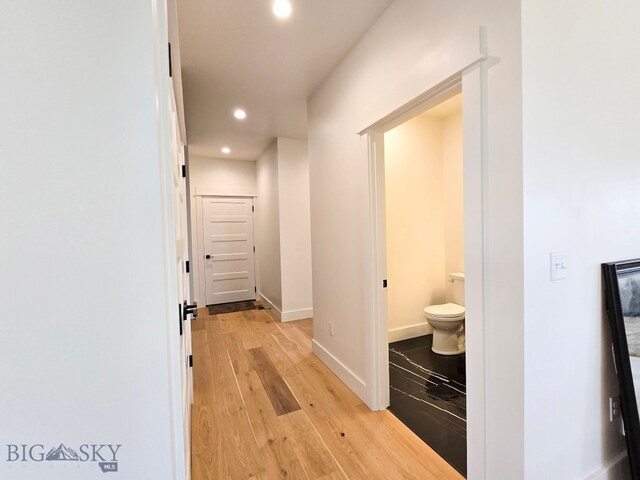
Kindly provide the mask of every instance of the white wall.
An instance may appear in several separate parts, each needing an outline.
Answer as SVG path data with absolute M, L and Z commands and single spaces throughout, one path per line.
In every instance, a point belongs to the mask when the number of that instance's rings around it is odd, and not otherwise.
M 291 139 L 280 137 L 277 141 L 279 182 L 281 270 L 282 290 L 282 320 L 291 320 L 310 317 L 313 315 L 311 250 L 310 211 L 309 174 L 308 148 L 306 140 Z
M 241 161 L 225 159 L 200 157 L 191 155 L 189 159 L 189 167 L 190 183 L 193 195 L 247 196 L 257 196 L 256 162 L 250 161 Z
M 486 170 L 485 245 L 465 245 L 467 314 L 485 316 L 485 328 L 472 336 L 483 339 L 479 345 L 468 340 L 469 355 L 480 350 L 486 369 L 486 380 L 470 364 L 468 393 L 470 398 L 469 439 L 472 446 L 486 444 L 486 452 L 479 447 L 469 451 L 469 478 L 522 478 L 524 474 L 524 442 L 522 196 L 520 1 L 488 0 L 457 2 L 426 2 L 419 0 L 396 0 L 321 86 L 309 101 L 309 146 L 310 158 L 314 317 L 314 349 L 351 387 L 364 397 L 373 372 L 366 346 L 370 335 L 371 266 L 369 262 L 371 242 L 367 144 L 357 133 L 470 64 L 480 56 L 479 26 L 487 26 L 488 52 L 492 59 L 485 86 L 464 94 L 464 111 L 477 114 L 480 94 L 485 87 L 486 112 L 483 146 Z M 480 258 L 487 259 L 484 290 L 481 286 Z M 478 121 L 465 117 L 465 143 L 477 140 L 467 137 L 467 126 Z M 487 409 L 479 413 L 470 399 L 478 399 L 482 409 Z M 329 334 L 328 322 L 334 322 L 335 336 Z M 479 77 L 479 71 L 469 72 L 465 78 Z
M 442 126 L 442 120 L 425 116 L 419 116 L 387 132 L 384 137 L 385 159 L 386 227 L 388 295 L 388 325 L 390 342 L 427 334 L 427 323 L 422 310 L 427 306 L 446 302 L 445 263 L 445 239 Z
M 279 319 L 283 321 L 296 320 L 313 316 L 310 219 L 309 204 L 309 166 L 306 140 L 293 139 L 280 137 L 276 139 L 272 145 L 257 161 L 258 206 L 256 210 L 257 225 L 256 230 L 256 245 L 260 276 L 258 289 L 260 294 Z
M 192 259 L 193 300 L 197 302 L 200 307 L 206 306 L 206 289 L 203 258 L 204 254 L 203 248 L 202 197 L 207 195 L 224 196 L 242 196 L 253 197 L 257 196 L 257 185 L 256 162 L 250 161 L 242 161 L 194 156 L 190 156 L 189 160 L 190 212 L 190 226 L 192 244 L 194 248 Z M 256 269 L 256 281 L 260 278 Z
M 618 422 L 608 423 L 608 397 L 617 392 L 607 323 L 603 317 L 600 263 L 640 257 L 640 188 L 640 152 L 637 127 L 640 122 L 640 68 L 636 61 L 638 56 L 640 4 L 632 1 L 523 1 L 523 78 L 525 254 L 526 290 L 525 380 L 526 390 L 526 479 L 585 478 L 593 473 L 607 479 L 603 469 L 625 449 Z M 549 253 L 562 250 L 569 253 L 568 279 L 549 282 Z
M 257 161 L 257 186 L 258 194 L 256 212 L 254 217 L 256 245 L 259 277 L 258 285 L 260 294 L 268 303 L 279 317 L 282 311 L 282 287 L 280 229 L 280 211 L 278 165 L 278 145 L 275 141 Z
M 77 2 L 54 0 L 46 2 L 4 2 L 0 25 L 2 76 L 0 128 L 4 182 L 0 192 L 0 317 L 4 326 L 0 339 L 0 375 L 3 393 L 0 397 L 0 478 L 15 479 L 82 480 L 104 477 L 96 463 L 79 463 L 68 469 L 64 463 L 7 462 L 6 444 L 42 444 L 47 450 L 62 443 L 77 450 L 81 444 L 121 443 L 118 454 L 120 475 L 125 478 L 179 479 L 182 467 L 174 461 L 175 438 L 180 439 L 179 382 L 171 386 L 179 367 L 179 343 L 175 273 L 170 270 L 173 233 L 164 220 L 172 205 L 165 203 L 164 188 L 169 187 L 168 117 L 158 120 L 158 110 L 167 112 L 168 81 L 166 20 L 163 3 L 124 0 Z
M 462 112 L 460 111 L 442 119 L 442 139 L 444 199 L 445 268 L 445 275 L 456 272 L 464 272 L 464 192 Z M 453 282 L 446 281 L 446 295 L 448 299 L 452 299 L 453 293 Z

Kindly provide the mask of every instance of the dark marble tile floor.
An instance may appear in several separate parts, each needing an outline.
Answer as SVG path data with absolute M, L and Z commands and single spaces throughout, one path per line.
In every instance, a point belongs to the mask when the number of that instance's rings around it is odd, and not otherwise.
M 390 403 L 389 410 L 458 471 L 466 477 L 467 464 L 466 459 L 466 388 L 465 355 L 445 356 L 431 352 L 432 334 L 389 344 L 390 376 Z

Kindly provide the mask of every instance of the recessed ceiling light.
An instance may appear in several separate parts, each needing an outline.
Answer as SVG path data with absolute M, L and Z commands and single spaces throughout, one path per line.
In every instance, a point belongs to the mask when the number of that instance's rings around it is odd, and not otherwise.
M 292 11 L 292 6 L 289 0 L 275 0 L 272 9 L 275 16 L 279 18 L 287 18 L 291 15 Z
M 231 153 L 231 149 L 228 147 L 223 147 L 221 150 L 222 153 L 225 154 L 229 154 Z
M 245 110 L 238 108 L 239 109 L 235 109 L 233 114 L 235 118 L 239 120 L 243 120 L 245 119 L 247 115 Z

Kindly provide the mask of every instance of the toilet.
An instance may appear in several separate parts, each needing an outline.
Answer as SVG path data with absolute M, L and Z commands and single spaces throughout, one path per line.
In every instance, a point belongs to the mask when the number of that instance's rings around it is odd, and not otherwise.
M 433 336 L 432 351 L 437 354 L 444 355 L 455 355 L 464 353 L 465 349 L 464 324 L 465 317 L 464 296 L 464 273 L 450 273 L 450 280 L 453 284 L 453 303 L 448 303 L 436 305 L 432 305 L 424 308 L 424 314 L 428 323 L 433 330 Z

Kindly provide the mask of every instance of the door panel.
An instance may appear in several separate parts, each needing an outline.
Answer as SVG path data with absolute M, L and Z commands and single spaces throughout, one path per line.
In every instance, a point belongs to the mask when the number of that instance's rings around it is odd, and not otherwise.
M 173 165 L 173 198 L 176 252 L 176 262 L 178 298 L 183 300 L 185 305 L 190 301 L 189 279 L 186 270 L 186 263 L 188 259 L 187 216 L 187 199 L 185 179 L 182 175 L 182 169 L 185 162 L 184 145 L 180 137 L 180 133 L 173 89 L 171 89 L 171 157 Z M 191 479 L 190 467 L 191 463 L 190 432 L 191 405 L 193 401 L 193 379 L 189 359 L 192 354 L 190 319 L 187 315 L 186 321 L 180 320 L 182 324 L 181 349 L 181 363 L 182 397 L 184 434 L 185 462 L 186 468 L 185 479 Z
M 254 233 L 253 228 L 253 201 L 249 198 L 217 197 L 203 197 L 203 209 L 204 265 L 206 289 L 206 301 L 208 305 L 255 299 Z

